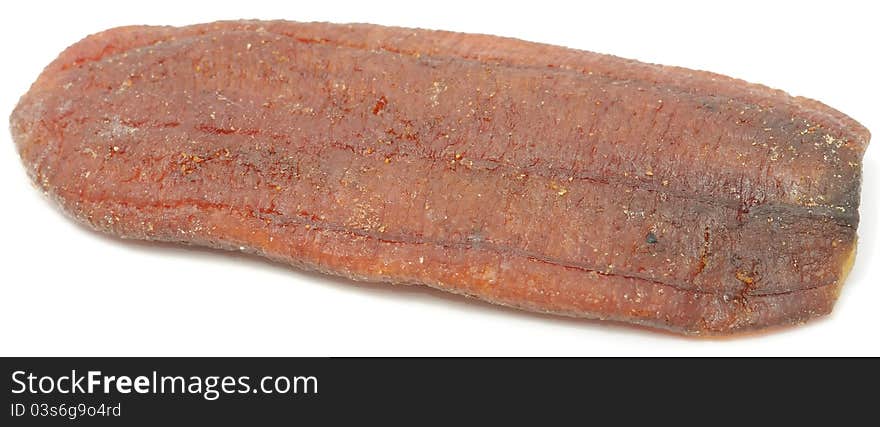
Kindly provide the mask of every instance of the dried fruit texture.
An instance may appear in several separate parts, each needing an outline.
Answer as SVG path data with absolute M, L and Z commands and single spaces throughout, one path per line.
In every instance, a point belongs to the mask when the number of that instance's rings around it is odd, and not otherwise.
M 861 159 L 869 139 L 868 131 L 852 119 L 820 103 L 718 75 L 498 37 L 361 25 L 243 21 L 183 27 L 122 27 L 93 35 L 68 48 L 45 70 L 13 112 L 10 126 L 21 156 L 34 181 L 74 217 L 99 230 L 126 238 L 179 242 L 251 252 L 293 265 L 360 280 L 424 285 L 526 310 L 628 322 L 687 333 L 721 334 L 799 322 L 830 312 L 854 253 L 858 215 Z

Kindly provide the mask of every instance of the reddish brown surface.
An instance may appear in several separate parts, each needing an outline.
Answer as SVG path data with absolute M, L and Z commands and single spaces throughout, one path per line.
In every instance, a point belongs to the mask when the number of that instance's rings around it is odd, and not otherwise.
M 128 238 L 181 242 L 248 251 L 298 266 L 362 280 L 422 284 L 528 310 L 624 321 L 689 333 L 722 333 L 797 322 L 830 312 L 855 244 L 862 155 L 870 137 L 868 131 L 849 117 L 817 102 L 717 75 L 497 37 L 370 26 L 245 21 L 184 27 L 123 27 L 93 35 L 67 49 L 42 74 L 11 115 L 12 133 L 31 176 L 73 216 L 100 230 Z

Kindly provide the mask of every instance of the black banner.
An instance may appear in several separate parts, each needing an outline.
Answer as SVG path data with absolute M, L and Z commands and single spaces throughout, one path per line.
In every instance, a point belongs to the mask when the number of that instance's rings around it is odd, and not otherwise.
M 842 369 L 823 370 L 814 361 L 770 360 L 720 359 L 432 359 L 196 358 L 1 358 L 6 387 L 3 425 L 155 425 L 159 423 L 218 422 L 250 425 L 255 422 L 292 423 L 307 421 L 335 424 L 354 419 L 386 420 L 416 417 L 454 420 L 475 411 L 508 417 L 529 412 L 540 417 L 570 416 L 597 419 L 657 414 L 670 415 L 670 411 L 727 410 L 749 402 L 756 405 L 782 405 L 788 402 L 810 410 L 825 406 L 842 392 L 856 390 L 867 384 L 877 384 L 876 368 L 858 377 L 842 375 Z M 848 403 L 855 406 L 872 395 L 864 394 Z

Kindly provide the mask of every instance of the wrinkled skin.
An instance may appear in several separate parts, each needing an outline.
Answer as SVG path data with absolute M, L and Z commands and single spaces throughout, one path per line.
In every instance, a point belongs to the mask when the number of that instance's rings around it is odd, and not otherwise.
M 91 36 L 63 51 L 24 95 L 10 119 L 13 136 L 30 176 L 72 216 L 101 231 L 127 238 L 176 242 L 247 251 L 296 266 L 361 280 L 424 285 L 526 310 L 628 322 L 692 334 L 720 334 L 802 322 L 831 311 L 855 249 L 862 156 L 871 136 L 854 120 L 818 102 L 710 73 L 640 63 L 615 57 L 497 37 L 373 26 L 242 21 L 182 27 L 121 27 Z

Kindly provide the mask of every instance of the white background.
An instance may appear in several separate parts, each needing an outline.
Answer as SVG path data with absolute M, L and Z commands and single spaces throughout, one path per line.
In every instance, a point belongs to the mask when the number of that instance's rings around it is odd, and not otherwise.
M 0 255 L 0 355 L 836 355 L 880 355 L 878 335 L 880 300 L 877 223 L 880 193 L 880 147 L 870 147 L 865 158 L 858 260 L 832 315 L 802 327 L 734 339 L 693 339 L 616 325 L 523 313 L 420 288 L 362 284 L 305 273 L 250 257 L 222 252 L 121 241 L 90 231 L 67 219 L 30 185 L 7 131 L 0 133 Z M 622 1 L 582 2 L 531 1 L 522 3 L 436 0 L 426 2 L 338 1 L 151 1 L 94 3 L 79 0 L 45 4 L 31 0 L 5 3 L 0 24 L 3 59 L 0 83 L 0 114 L 4 119 L 40 72 L 61 50 L 90 33 L 127 24 L 187 24 L 224 19 L 252 18 L 369 23 L 487 33 L 568 46 L 642 60 L 719 72 L 818 99 L 852 116 L 876 133 L 880 132 L 877 7 L 868 1 L 776 2 L 699 2 L 676 4 L 667 1 L 630 4 Z

